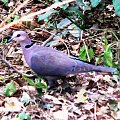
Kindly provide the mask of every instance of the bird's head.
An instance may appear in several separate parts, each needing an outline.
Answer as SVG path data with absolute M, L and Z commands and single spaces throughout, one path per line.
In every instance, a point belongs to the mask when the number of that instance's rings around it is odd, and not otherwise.
M 9 42 L 10 42 L 14 40 L 18 42 L 18 43 L 27 41 L 29 38 L 26 32 L 22 31 L 15 31 L 12 36 L 8 41 Z

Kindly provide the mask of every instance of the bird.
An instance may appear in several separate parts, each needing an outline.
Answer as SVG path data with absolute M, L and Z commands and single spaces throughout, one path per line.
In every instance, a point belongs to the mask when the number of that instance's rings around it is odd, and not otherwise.
M 11 37 L 8 41 L 9 42 L 16 40 L 20 45 L 22 49 L 24 57 L 26 61 L 26 62 L 32 71 L 34 71 L 37 75 L 44 76 L 47 81 L 49 86 L 54 86 L 53 83 L 59 78 L 61 78 L 68 75 L 73 74 L 77 74 L 86 72 L 90 72 L 94 71 L 99 72 L 103 72 L 112 73 L 116 71 L 116 68 L 111 68 L 103 66 L 98 66 L 82 61 L 78 58 L 71 55 L 66 54 L 61 51 L 54 49 L 56 48 L 41 46 L 31 41 L 31 40 L 28 35 L 25 31 L 15 31 Z

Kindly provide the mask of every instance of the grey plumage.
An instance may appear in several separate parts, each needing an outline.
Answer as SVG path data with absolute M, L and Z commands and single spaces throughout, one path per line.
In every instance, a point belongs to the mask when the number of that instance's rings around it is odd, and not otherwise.
M 65 76 L 71 74 L 75 74 L 85 72 L 95 71 L 102 72 L 113 72 L 117 69 L 113 68 L 105 67 L 92 65 L 81 61 L 80 62 L 79 58 L 67 55 L 68 54 L 62 53 L 62 52 L 49 47 L 43 47 L 32 43 L 29 37 L 26 33 L 27 32 L 21 31 L 18 31 L 14 32 L 10 40 L 8 41 L 16 40 L 19 42 L 22 48 L 25 59 L 27 63 L 32 70 L 39 75 L 42 75 L 47 77 L 45 78 L 50 78 L 54 79 L 55 78 Z M 49 83 L 49 80 L 48 81 Z

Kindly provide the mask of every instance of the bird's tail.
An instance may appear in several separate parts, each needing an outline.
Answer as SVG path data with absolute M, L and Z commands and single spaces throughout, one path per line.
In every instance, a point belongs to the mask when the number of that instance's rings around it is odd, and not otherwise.
M 100 66 L 96 66 L 95 68 L 94 66 L 94 71 L 101 72 L 113 73 L 114 72 L 118 69 L 114 68 L 112 68 Z
M 116 71 L 117 69 L 115 68 L 111 68 L 102 66 L 98 66 L 90 64 L 80 61 L 78 63 L 78 67 L 77 65 L 76 70 L 78 72 L 91 72 L 89 71 L 103 72 L 112 73 Z

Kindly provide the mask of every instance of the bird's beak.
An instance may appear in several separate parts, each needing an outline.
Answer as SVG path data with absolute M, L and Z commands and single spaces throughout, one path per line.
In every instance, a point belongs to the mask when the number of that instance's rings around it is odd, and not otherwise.
M 11 38 L 7 40 L 8 43 L 14 40 L 15 37 L 11 37 Z
M 7 40 L 8 43 L 12 41 L 14 39 L 11 38 Z

